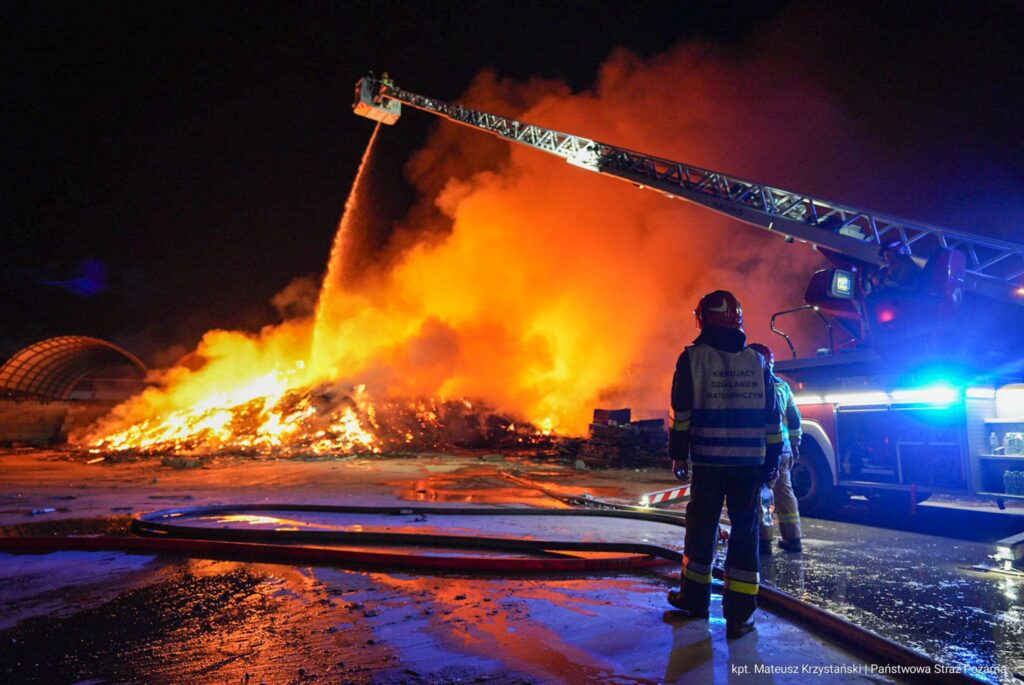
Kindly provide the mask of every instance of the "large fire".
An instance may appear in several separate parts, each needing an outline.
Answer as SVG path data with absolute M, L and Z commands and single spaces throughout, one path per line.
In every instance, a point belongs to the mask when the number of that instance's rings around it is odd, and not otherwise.
M 676 356 L 694 335 L 691 308 L 702 293 L 722 287 L 735 291 L 743 303 L 751 339 L 765 339 L 770 313 L 796 304 L 816 260 L 812 253 L 690 206 L 569 166 L 557 159 L 459 127 L 443 123 L 406 167 L 421 201 L 391 232 L 387 246 L 365 261 L 364 216 L 388 198 L 370 197 L 359 188 L 374 154 L 372 138 L 346 206 L 315 307 L 254 334 L 226 331 L 207 332 L 196 351 L 154 377 L 154 386 L 119 407 L 75 442 L 95 450 L 170 450 L 377 451 L 417 442 L 453 417 L 491 435 L 522 436 L 530 432 L 583 433 L 595 406 L 632 406 L 637 414 L 663 409 Z M 557 82 L 511 83 L 482 73 L 461 100 L 467 105 L 664 156 L 820 191 L 821 165 L 803 162 L 807 139 L 833 140 L 838 118 L 818 91 L 794 82 L 764 98 L 765 75 L 708 55 L 706 46 L 684 46 L 648 61 L 619 52 L 604 65 L 594 90 L 574 95 Z M 483 405 L 499 412 L 469 421 Z M 654 120 L 646 113 L 666 111 L 673 116 Z M 771 138 L 771 155 L 756 154 Z

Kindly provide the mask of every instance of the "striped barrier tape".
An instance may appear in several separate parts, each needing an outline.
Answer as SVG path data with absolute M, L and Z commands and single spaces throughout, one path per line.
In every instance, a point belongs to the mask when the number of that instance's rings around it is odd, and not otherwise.
M 664 505 L 689 498 L 690 484 L 684 484 L 670 489 L 648 493 L 641 496 L 639 502 L 639 506 L 650 507 Z

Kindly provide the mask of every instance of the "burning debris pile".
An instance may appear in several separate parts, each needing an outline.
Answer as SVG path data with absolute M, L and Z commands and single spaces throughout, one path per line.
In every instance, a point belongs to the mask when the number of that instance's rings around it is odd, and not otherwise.
M 273 454 L 283 456 L 420 451 L 456 447 L 514 448 L 545 443 L 545 435 L 530 423 L 518 422 L 481 404 L 467 400 L 441 401 L 430 399 L 372 402 L 363 385 L 349 392 L 327 383 L 311 389 L 285 391 L 280 394 L 257 397 L 230 407 L 217 402 L 139 421 L 123 430 L 100 437 L 88 444 L 91 452 L 126 452 L 164 454 Z
M 102 423 L 98 432 L 83 440 L 92 452 L 188 453 L 263 452 L 272 450 L 284 453 L 381 452 L 380 439 L 366 427 L 373 425 L 374 412 L 366 397 L 364 387 L 342 395 L 326 385 L 309 391 L 278 387 L 259 394 L 248 393 L 233 397 L 217 393 L 192 406 L 162 414 L 155 414 L 105 432 Z

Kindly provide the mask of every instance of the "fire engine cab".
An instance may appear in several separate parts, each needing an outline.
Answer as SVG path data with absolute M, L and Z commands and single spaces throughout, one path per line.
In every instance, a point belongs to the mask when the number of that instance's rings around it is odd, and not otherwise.
M 783 337 L 794 358 L 776 362 L 776 372 L 790 380 L 804 420 L 803 456 L 793 470 L 794 487 L 803 511 L 810 514 L 836 507 L 853 493 L 880 503 L 921 502 L 933 493 L 995 497 L 1001 507 L 1007 498 L 1024 498 L 1024 386 L 1021 382 L 1024 350 L 1024 311 L 1015 303 L 983 296 L 964 288 L 964 254 L 951 249 L 935 250 L 907 283 L 895 288 L 872 285 L 873 267 L 831 256 L 844 265 L 815 273 L 805 295 L 806 305 L 775 314 L 771 329 Z M 826 331 L 828 346 L 799 358 L 789 336 L 780 327 L 782 317 L 810 312 Z

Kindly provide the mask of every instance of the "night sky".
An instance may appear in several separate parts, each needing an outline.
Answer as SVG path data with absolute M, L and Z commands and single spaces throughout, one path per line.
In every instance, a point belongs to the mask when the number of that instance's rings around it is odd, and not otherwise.
M 1020 2 L 962 3 L 823 3 L 621 2 L 363 2 L 359 3 L 66 3 L 5 3 L 2 9 L 6 74 L 4 157 L 7 169 L 3 198 L 5 243 L 0 254 L 0 359 L 45 336 L 78 333 L 117 340 L 153 363 L 171 345 L 191 346 L 212 327 L 254 329 L 275 319 L 269 299 L 297 276 L 322 273 L 342 206 L 373 124 L 350 114 L 354 81 L 368 70 L 389 70 L 403 88 L 445 99 L 456 99 L 483 67 L 520 81 L 535 75 L 563 80 L 575 91 L 589 88 L 608 53 L 620 45 L 648 58 L 683 40 L 710 40 L 742 54 L 768 26 L 792 39 L 778 49 L 794 56 L 795 73 L 778 76 L 815 82 L 844 108 L 855 134 L 896 149 L 912 150 L 903 166 L 862 169 L 865 175 L 887 174 L 908 190 L 905 204 L 886 196 L 881 210 L 1024 241 L 1024 134 L 1021 130 L 1024 7 Z M 394 185 L 385 212 L 398 220 L 413 202 L 412 190 L 403 180 L 402 164 L 425 140 L 436 119 L 412 111 L 382 137 L 379 173 Z M 835 198 L 870 203 L 871 197 Z

